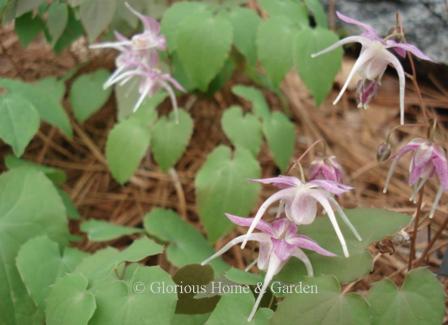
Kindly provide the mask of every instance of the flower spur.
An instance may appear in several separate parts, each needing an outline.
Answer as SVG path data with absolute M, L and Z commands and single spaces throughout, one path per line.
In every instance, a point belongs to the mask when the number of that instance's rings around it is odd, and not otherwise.
M 417 194 L 428 180 L 430 178 L 434 175 L 436 175 L 439 181 L 439 187 L 429 215 L 432 218 L 439 204 L 439 202 L 443 193 L 448 190 L 448 164 L 445 152 L 439 145 L 435 144 L 428 140 L 417 138 L 412 140 L 407 144 L 400 148 L 398 152 L 392 156 L 392 162 L 385 183 L 383 192 L 386 193 L 392 176 L 400 159 L 409 152 L 413 152 L 413 156 L 409 168 L 409 184 L 414 188 L 410 200 L 415 201 Z
M 334 210 L 336 210 L 343 221 L 347 225 L 358 240 L 361 241 L 361 237 L 344 212 L 334 197 L 334 195 L 338 195 L 350 191 L 351 187 L 333 181 L 318 179 L 305 183 L 295 177 L 289 176 L 280 176 L 272 178 L 258 179 L 252 180 L 265 184 L 272 184 L 281 189 L 265 200 L 258 210 L 247 233 L 247 240 L 243 241 L 242 248 L 244 248 L 249 237 L 258 224 L 270 205 L 278 201 L 282 202 L 286 217 L 297 225 L 308 224 L 312 223 L 317 216 L 317 210 L 319 203 L 328 216 L 339 240 L 345 257 L 349 256 L 347 244 L 338 224 Z
M 252 320 L 264 294 L 273 278 L 282 268 L 291 257 L 297 258 L 304 263 L 308 276 L 314 276 L 313 268 L 310 261 L 303 249 L 310 250 L 324 256 L 336 256 L 336 255 L 324 249 L 308 237 L 303 235 L 298 235 L 296 226 L 285 217 L 274 220 L 271 224 L 267 223 L 262 220 L 256 224 L 256 228 L 259 232 L 248 235 L 242 235 L 235 238 L 229 242 L 214 254 L 200 264 L 205 265 L 215 258 L 222 255 L 232 247 L 249 238 L 248 240 L 259 242 L 259 256 L 255 261 L 259 270 L 266 271 L 264 281 L 255 303 L 249 316 L 248 321 Z M 235 224 L 246 227 L 252 224 L 254 218 L 244 218 L 229 214 L 225 215 Z
M 371 26 L 337 12 L 338 18 L 346 23 L 355 25 L 359 27 L 363 30 L 362 34 L 357 36 L 350 36 L 342 39 L 325 49 L 312 55 L 313 58 L 329 52 L 343 45 L 356 42 L 362 45 L 361 51 L 344 84 L 335 100 L 333 101 L 333 105 L 337 104 L 346 90 L 350 82 L 357 73 L 361 78 L 357 87 L 358 107 L 366 108 L 380 86 L 382 77 L 389 64 L 397 71 L 399 82 L 400 120 L 400 124 L 404 124 L 404 104 L 405 82 L 405 72 L 398 58 L 388 50 L 392 50 L 403 58 L 409 52 L 421 59 L 431 61 L 433 61 L 414 45 L 407 43 L 399 43 L 390 39 L 382 39 L 378 34 Z

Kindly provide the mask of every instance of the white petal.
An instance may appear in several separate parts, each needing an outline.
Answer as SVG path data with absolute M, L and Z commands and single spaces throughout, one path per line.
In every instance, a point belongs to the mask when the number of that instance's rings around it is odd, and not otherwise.
M 439 202 L 444 191 L 442 186 L 440 185 L 435 198 L 430 212 L 429 217 L 430 218 L 432 219 L 437 208 L 439 204 Z
M 114 79 L 120 75 L 126 68 L 126 66 L 122 66 L 122 67 L 117 68 L 110 76 L 106 81 L 103 86 L 103 89 L 105 89 L 112 85 L 114 83 Z
M 151 84 L 150 84 L 146 86 L 144 90 L 141 94 L 138 100 L 134 106 L 133 108 L 133 112 L 136 112 L 137 110 L 140 106 L 148 94 L 151 89 Z
M 337 48 L 346 44 L 357 42 L 362 44 L 363 45 L 368 44 L 369 40 L 365 37 L 361 36 L 350 36 L 345 38 L 344 38 L 336 42 L 330 46 L 318 52 L 311 55 L 312 58 L 314 58 L 321 55 L 329 52 Z
M 247 238 L 247 235 L 242 235 L 235 238 L 230 241 L 214 254 L 202 262 L 201 261 L 201 265 L 204 265 L 209 263 L 210 261 L 223 254 L 227 251 L 232 247 L 238 244 Z M 270 240 L 270 236 L 266 234 L 260 233 L 255 233 L 257 234 L 252 234 L 250 235 L 248 240 L 252 240 L 262 242 L 268 241 Z
M 122 41 L 118 42 L 107 42 L 95 44 L 90 45 L 89 48 L 93 49 L 110 48 L 112 48 L 121 51 L 123 50 L 123 46 L 130 45 L 131 45 L 131 41 Z
M 297 258 L 303 262 L 306 268 L 307 273 L 310 277 L 314 276 L 313 268 L 311 263 L 307 255 L 299 248 L 297 248 L 294 252 L 292 256 L 296 257 Z
M 246 266 L 245 271 L 246 272 L 248 272 L 251 268 L 257 264 L 258 260 L 258 258 L 255 259 L 255 260 L 248 265 Z
M 387 57 L 388 62 L 394 67 L 397 72 L 399 79 L 399 86 L 400 108 L 400 124 L 403 125 L 404 123 L 404 104 L 405 82 L 405 73 L 403 68 L 400 62 L 397 57 L 387 50 L 384 50 L 384 55 L 386 59 Z
M 120 81 L 129 77 L 132 77 L 140 74 L 140 71 L 137 69 L 133 70 L 132 70 L 124 72 L 119 75 L 116 75 L 115 78 L 112 79 L 108 81 L 107 87 L 108 87 L 116 83 L 120 82 Z
M 335 216 L 333 209 L 330 204 L 327 197 L 326 197 L 318 191 L 320 190 L 313 190 L 315 191 L 310 191 L 310 195 L 314 197 L 322 206 L 327 214 L 339 240 L 345 257 L 349 257 L 348 249 L 346 244 L 345 239 L 340 229 Z
M 352 68 L 346 80 L 337 97 L 333 102 L 333 106 L 334 104 L 335 106 L 345 92 L 351 80 L 358 71 L 364 66 L 367 61 L 371 59 L 375 55 L 376 51 L 375 49 L 366 48 L 364 51 L 363 50 L 355 63 Z
M 295 190 L 297 189 L 294 188 L 288 188 L 279 191 L 270 196 L 259 208 L 247 233 L 247 235 L 250 235 L 254 230 L 256 225 L 262 217 L 270 205 L 277 201 L 282 200 L 286 200 L 291 197 L 290 196 L 294 195 Z M 243 249 L 247 243 L 246 239 L 242 244 L 241 248 Z
M 179 119 L 179 115 L 176 97 L 174 92 L 171 86 L 166 82 L 161 80 L 162 81 L 159 81 L 162 86 L 168 93 L 170 97 L 173 107 L 174 110 L 176 123 L 178 123 Z
M 416 186 L 415 187 L 411 196 L 409 200 L 414 203 L 416 203 L 416 199 L 417 195 L 423 186 L 429 178 L 429 175 L 426 175 L 424 178 L 420 179 Z
M 330 197 L 330 199 L 334 206 L 338 212 L 338 213 L 344 222 L 349 228 L 357 239 L 358 241 L 362 241 L 362 239 L 360 235 L 354 226 L 350 221 L 348 217 L 340 206 L 338 202 L 332 197 Z
M 248 319 L 249 323 L 252 320 L 255 314 L 263 296 L 271 281 L 273 277 L 277 274 L 280 269 L 282 265 L 282 262 L 274 255 L 272 255 L 269 264 L 264 280 L 262 287 L 259 293 L 255 303 L 249 316 Z

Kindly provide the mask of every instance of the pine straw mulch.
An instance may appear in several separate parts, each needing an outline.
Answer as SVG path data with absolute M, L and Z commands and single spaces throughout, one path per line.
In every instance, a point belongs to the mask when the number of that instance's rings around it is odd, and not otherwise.
M 114 181 L 109 173 L 104 155 L 105 142 L 109 131 L 116 121 L 115 101 L 113 95 L 101 110 L 82 125 L 71 118 L 74 134 L 73 139 L 69 139 L 49 125 L 42 125 L 36 137 L 27 148 L 24 158 L 40 163 L 63 169 L 69 177 L 63 188 L 72 198 L 84 219 L 91 218 L 104 219 L 117 224 L 132 226 L 141 225 L 143 215 L 153 207 L 163 207 L 177 210 L 181 216 L 201 230 L 195 205 L 194 176 L 211 150 L 219 144 L 229 144 L 220 127 L 221 114 L 226 107 L 236 103 L 249 109 L 249 105 L 230 92 L 231 85 L 227 85 L 211 98 L 195 95 L 185 95 L 180 100 L 181 104 L 188 108 L 195 121 L 193 136 L 186 152 L 176 166 L 176 173 L 167 174 L 159 170 L 149 156 L 145 158 L 137 172 L 128 184 L 121 186 Z M 296 157 L 304 152 L 309 145 L 319 138 L 327 144 L 327 154 L 335 154 L 345 170 L 347 182 L 357 189 L 341 199 L 344 207 L 379 207 L 414 215 L 416 206 L 409 202 L 410 189 L 407 183 L 408 160 L 400 163 L 386 196 L 382 191 L 389 163 L 378 163 L 375 158 L 378 145 L 383 142 L 390 129 L 398 124 L 398 87 L 394 74 L 386 75 L 380 92 L 367 111 L 356 109 L 352 92 L 335 108 L 330 104 L 338 89 L 337 85 L 327 101 L 317 108 L 301 82 L 295 74 L 289 74 L 282 87 L 290 106 L 290 115 L 297 126 Z M 41 42 L 34 42 L 26 49 L 21 48 L 9 27 L 0 31 L 0 76 L 24 79 L 30 81 L 46 76 L 62 76 L 70 69 L 92 58 L 79 72 L 94 70 L 100 67 L 113 68 L 113 53 L 103 53 L 96 57 L 89 53 L 81 41 L 59 56 L 55 56 L 49 47 Z M 372 282 L 388 276 L 400 284 L 406 271 L 410 243 L 403 236 L 397 235 L 370 248 L 374 259 L 374 272 L 349 287 L 359 291 L 367 290 Z M 426 106 L 440 110 L 439 121 L 444 125 L 447 119 L 443 112 L 448 108 L 448 92 L 437 83 L 424 85 L 422 91 Z M 395 148 L 417 136 L 425 136 L 426 129 L 421 126 L 396 130 L 391 139 Z M 419 111 L 419 99 L 409 81 L 406 96 L 407 107 L 406 116 L 408 122 L 416 121 Z M 433 248 L 427 263 L 435 272 L 441 262 L 441 254 L 448 244 L 448 233 L 444 234 Z M 262 166 L 264 177 L 278 174 L 265 145 L 258 158 Z M 436 215 L 430 224 L 432 234 L 438 231 L 448 211 L 446 194 Z M 251 259 L 238 249 L 234 249 L 225 258 L 236 267 L 243 267 Z M 428 212 L 436 191 L 436 183 L 432 183 L 424 189 L 423 212 Z M 426 246 L 426 231 L 429 221 L 425 216 L 419 227 L 420 231 L 417 247 L 417 257 Z M 347 58 L 337 80 L 340 85 L 352 64 L 351 59 Z M 281 109 L 281 100 L 268 92 L 267 97 L 272 109 Z M 303 161 L 304 166 L 323 151 L 321 146 L 316 146 Z M 84 250 L 93 251 L 103 246 L 83 240 L 78 246 Z M 217 247 L 245 229 L 238 229 L 217 243 Z M 128 245 L 129 240 L 119 240 L 109 243 L 117 247 Z M 446 129 L 439 133 L 439 142 L 446 143 Z M 11 150 L 5 145 L 0 145 L 0 152 L 2 157 Z M 263 186 L 262 198 L 267 197 L 273 189 Z M 78 222 L 71 222 L 72 231 L 78 232 Z M 168 111 L 171 107 L 167 101 L 160 110 Z M 64 105 L 70 113 L 70 106 L 65 99 Z M 448 281 L 441 276 L 441 280 L 448 288 Z M 166 261 L 158 260 L 165 268 Z

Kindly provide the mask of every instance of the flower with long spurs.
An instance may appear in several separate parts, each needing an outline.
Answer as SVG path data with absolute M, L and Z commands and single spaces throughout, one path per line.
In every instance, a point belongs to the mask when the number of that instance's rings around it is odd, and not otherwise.
M 247 233 L 247 240 L 243 241 L 242 247 L 243 249 L 251 234 L 271 204 L 280 201 L 284 209 L 287 218 L 298 225 L 309 224 L 315 220 L 318 210 L 318 204 L 321 205 L 329 218 L 339 240 L 345 257 L 349 256 L 347 244 L 338 224 L 334 210 L 336 210 L 343 221 L 350 229 L 358 240 L 361 241 L 361 237 L 346 215 L 334 196 L 350 191 L 351 187 L 335 182 L 327 180 L 314 180 L 304 183 L 295 177 L 289 176 L 280 176 L 272 178 L 258 179 L 252 180 L 265 184 L 272 184 L 281 189 L 269 197 L 259 208 Z
M 314 276 L 313 268 L 310 261 L 303 249 L 310 250 L 325 256 L 336 256 L 336 255 L 324 249 L 308 237 L 303 235 L 298 235 L 296 225 L 284 217 L 276 219 L 272 224 L 267 223 L 262 220 L 256 224 L 256 228 L 260 231 L 249 235 L 248 240 L 259 242 L 259 255 L 256 261 L 258 269 L 266 272 L 262 287 L 250 314 L 247 321 L 251 321 L 254 316 L 260 302 L 270 283 L 273 278 L 282 268 L 291 256 L 297 258 L 303 262 L 306 268 L 308 276 Z M 225 245 L 213 255 L 200 264 L 205 265 L 213 259 L 223 254 L 232 247 L 246 240 L 247 240 L 246 234 L 235 238 Z M 229 214 L 225 215 L 235 224 L 246 227 L 252 224 L 254 218 L 243 218 Z
M 127 77 L 137 76 L 141 77 L 141 80 L 139 88 L 139 92 L 140 96 L 135 105 L 134 106 L 133 111 L 136 111 L 142 103 L 145 98 L 149 96 L 150 97 L 161 88 L 167 91 L 170 97 L 176 117 L 178 116 L 178 107 L 176 98 L 174 88 L 180 91 L 185 91 L 183 87 L 168 73 L 164 73 L 158 69 L 149 67 L 147 68 L 139 69 L 135 71 Z
M 392 156 L 392 162 L 386 180 L 383 192 L 386 193 L 392 176 L 401 157 L 410 152 L 414 153 L 413 154 L 409 168 L 409 184 L 414 188 L 410 200 L 415 201 L 417 194 L 428 180 L 430 178 L 434 175 L 436 175 L 439 181 L 439 187 L 430 212 L 430 218 L 432 218 L 439 204 L 439 202 L 443 193 L 448 190 L 448 164 L 446 155 L 444 151 L 439 145 L 435 144 L 428 140 L 420 138 L 417 138 L 412 140 L 407 144 L 400 148 L 398 152 Z
M 353 77 L 357 74 L 361 77 L 357 89 L 359 107 L 366 108 L 372 98 L 380 85 L 382 77 L 388 65 L 390 65 L 397 71 L 399 82 L 400 118 L 400 123 L 404 125 L 404 104 L 405 82 L 405 72 L 399 60 L 390 50 L 391 50 L 404 58 L 408 52 L 421 59 L 431 61 L 433 61 L 414 45 L 407 43 L 400 43 L 390 39 L 382 39 L 375 30 L 371 26 L 337 12 L 338 18 L 346 23 L 355 25 L 361 28 L 363 31 L 361 35 L 347 37 L 342 39 L 325 49 L 312 55 L 313 58 L 329 52 L 343 45 L 356 42 L 362 45 L 361 52 L 350 72 L 342 88 L 333 103 L 334 106 L 341 98 Z
M 332 181 L 339 183 L 343 183 L 342 182 L 343 171 L 341 165 L 337 161 L 335 156 L 332 156 L 324 158 L 318 158 L 312 161 L 308 173 L 308 179 L 311 180 L 320 179 Z
M 123 37 L 117 37 L 117 42 L 107 42 L 91 45 L 90 48 L 112 48 L 121 51 L 125 51 L 127 48 L 135 51 L 156 50 L 166 50 L 166 40 L 164 36 L 160 34 L 160 24 L 153 18 L 148 16 L 144 16 L 133 8 L 126 2 L 125 5 L 133 14 L 139 18 L 143 25 L 144 29 L 142 33 L 136 34 L 130 39 Z
M 156 20 L 148 16 L 142 15 L 126 3 L 127 8 L 140 19 L 145 29 L 142 33 L 134 35 L 130 40 L 118 32 L 114 33 L 118 42 L 112 42 L 96 44 L 92 45 L 91 48 L 113 48 L 120 51 L 115 63 L 117 68 L 104 84 L 104 89 L 115 84 L 123 85 L 135 77 L 140 79 L 139 92 L 140 96 L 133 108 L 134 113 L 139 108 L 145 98 L 152 95 L 158 90 L 162 88 L 168 93 L 176 115 L 176 120 L 178 117 L 178 110 L 175 90 L 184 91 L 183 87 L 169 74 L 162 72 L 159 68 L 159 55 L 157 51 L 166 49 L 166 41 L 164 36 L 160 34 L 160 25 Z

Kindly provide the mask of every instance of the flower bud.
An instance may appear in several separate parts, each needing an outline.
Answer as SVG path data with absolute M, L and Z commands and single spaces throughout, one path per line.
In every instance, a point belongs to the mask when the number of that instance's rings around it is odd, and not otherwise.
M 383 143 L 378 146 L 377 151 L 376 157 L 378 162 L 382 162 L 386 160 L 390 157 L 391 153 L 391 147 L 389 143 Z
M 321 179 L 328 180 L 340 183 L 342 182 L 343 171 L 341 165 L 337 161 L 335 155 L 327 158 L 320 158 L 316 159 L 311 163 L 308 175 L 309 175 L 308 180 Z

